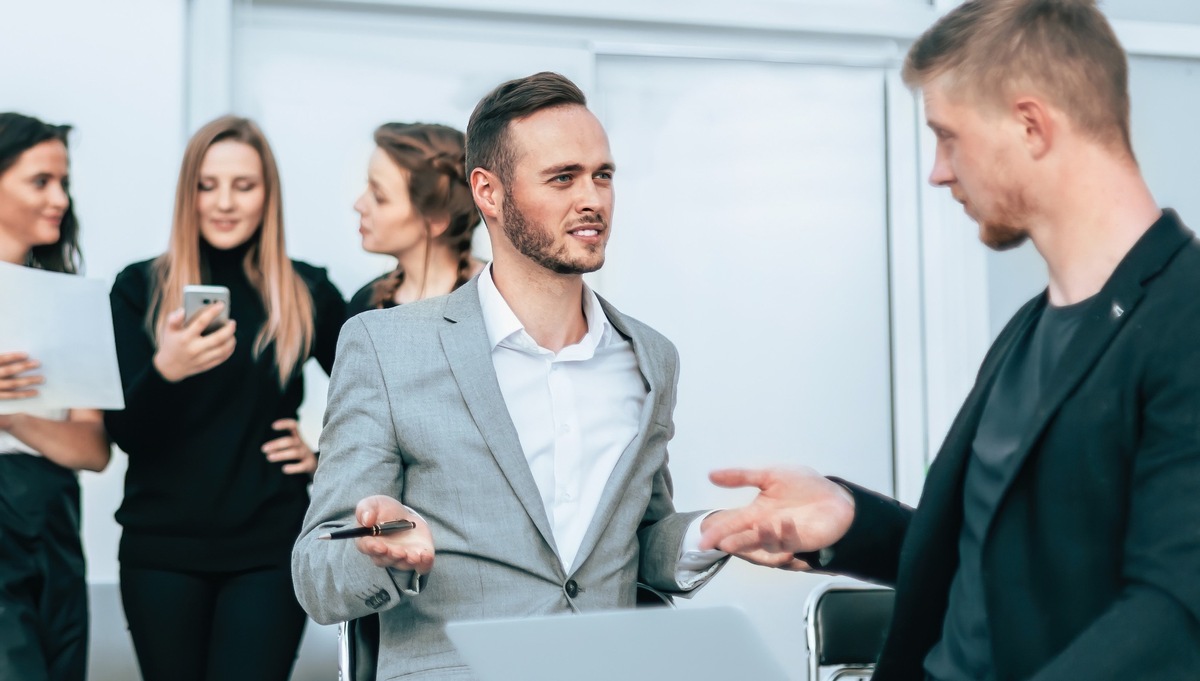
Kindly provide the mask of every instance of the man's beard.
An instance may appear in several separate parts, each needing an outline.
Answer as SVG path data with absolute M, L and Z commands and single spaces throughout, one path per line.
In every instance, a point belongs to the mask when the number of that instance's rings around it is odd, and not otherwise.
M 1012 189 L 1004 195 L 1001 201 L 995 206 L 990 215 L 982 216 L 977 220 L 979 227 L 979 237 L 982 243 L 993 250 L 1002 251 L 1015 248 L 1023 244 L 1029 236 L 1027 227 L 1018 225 L 1026 225 L 1032 212 L 1026 196 L 1018 189 Z
M 532 225 L 516 204 L 511 192 L 505 198 L 502 209 L 503 231 L 518 252 L 543 267 L 558 274 L 582 274 L 598 270 L 604 263 L 604 243 L 589 246 L 589 257 L 571 259 L 565 244 L 555 249 L 553 236 L 540 225 Z M 606 228 L 603 218 L 597 215 L 583 217 L 580 224 L 594 224 L 601 230 Z
M 1028 238 L 1028 232 L 1024 229 L 1013 226 L 1006 222 L 989 222 L 980 224 L 979 229 L 980 239 L 984 245 L 995 251 L 1003 251 L 1015 248 L 1023 244 Z

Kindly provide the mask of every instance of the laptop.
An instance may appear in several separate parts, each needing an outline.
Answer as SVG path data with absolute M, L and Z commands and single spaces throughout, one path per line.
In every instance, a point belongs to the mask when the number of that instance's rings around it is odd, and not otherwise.
M 652 608 L 581 614 L 448 623 L 445 631 L 480 681 L 589 681 L 686 679 L 690 681 L 749 679 L 760 681 L 785 681 L 789 678 L 742 611 L 732 607 L 672 609 Z

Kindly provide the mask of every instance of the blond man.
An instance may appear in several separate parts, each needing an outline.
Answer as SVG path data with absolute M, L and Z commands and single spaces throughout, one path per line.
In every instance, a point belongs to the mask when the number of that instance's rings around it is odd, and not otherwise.
M 923 96 L 928 124 L 938 139 L 931 183 L 948 188 L 978 225 L 982 242 L 999 250 L 1031 240 L 1047 264 L 1050 285 L 1017 313 L 997 338 L 927 477 L 920 504 L 915 510 L 846 482 L 826 479 L 811 471 L 718 471 L 711 476 L 718 485 L 760 487 L 752 505 L 710 518 L 703 542 L 761 564 L 848 574 L 896 586 L 895 618 L 874 678 L 949 681 L 989 679 L 1195 679 L 1200 670 L 1200 339 L 1200 245 L 1172 211 L 1159 209 L 1140 172 L 1130 145 L 1126 58 L 1108 23 L 1092 0 L 972 0 L 951 11 L 913 45 L 903 75 Z

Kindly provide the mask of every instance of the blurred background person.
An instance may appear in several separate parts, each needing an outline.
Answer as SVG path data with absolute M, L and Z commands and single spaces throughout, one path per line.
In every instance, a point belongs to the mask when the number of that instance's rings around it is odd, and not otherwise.
M 481 219 L 473 203 L 464 168 L 465 141 L 463 133 L 448 126 L 418 123 L 385 123 L 374 132 L 376 146 L 368 165 L 368 187 L 353 206 L 361 214 L 360 229 L 363 250 L 396 257 L 396 268 L 363 286 L 350 300 L 347 313 L 352 316 L 368 309 L 380 309 L 429 297 L 450 293 L 480 271 L 485 263 L 471 256 L 472 236 Z
M 27 681 L 84 679 L 87 667 L 88 607 L 84 557 L 80 539 L 80 495 L 75 470 L 103 471 L 110 459 L 110 448 L 98 410 L 71 409 L 0 414 L 0 678 Z M 0 267 L 21 266 L 72 274 L 77 273 L 81 261 L 76 220 L 69 191 L 67 137 L 69 126 L 52 125 L 17 113 L 0 113 Z M 37 373 L 38 361 L 18 348 L 0 348 L 0 400 L 6 403 L 36 397 L 43 378 Z M 21 295 L 11 290 L 0 295 Z M 4 325 L 20 321 L 0 320 Z
M 316 464 L 315 453 L 300 437 L 295 416 L 303 398 L 303 364 L 313 356 L 328 373 L 332 366 L 337 334 L 345 314 L 344 301 L 323 270 L 286 256 L 279 175 L 273 154 L 261 130 L 250 120 L 225 115 L 205 125 L 188 142 L 180 172 L 168 252 L 155 259 L 132 264 L 117 276 L 111 296 L 126 410 L 106 413 L 105 421 L 115 442 L 129 455 L 124 499 L 115 517 L 124 526 L 119 549 L 121 597 L 141 672 L 145 679 L 286 679 L 290 675 L 306 619 L 293 594 L 289 568 L 290 551 L 308 503 L 307 484 Z M 186 324 L 181 297 L 187 284 L 221 285 L 230 289 L 230 321 L 208 334 L 203 330 L 221 314 L 220 304 L 206 307 Z

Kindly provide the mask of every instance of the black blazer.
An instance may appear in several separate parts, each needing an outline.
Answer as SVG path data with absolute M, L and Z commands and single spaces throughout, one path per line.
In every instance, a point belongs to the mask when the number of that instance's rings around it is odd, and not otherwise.
M 1020 459 L 988 526 L 983 545 L 983 578 L 997 680 L 1048 679 L 1200 679 L 1200 244 L 1168 209 L 1125 257 L 1097 296 L 1062 358 L 1015 455 Z M 997 369 L 1041 313 L 1047 301 L 1045 292 L 1027 303 L 1005 327 L 987 354 L 975 383 L 928 474 L 916 511 L 852 485 L 857 504 L 856 519 L 823 568 L 897 586 L 894 619 L 874 678 L 879 681 L 924 679 L 923 659 L 941 636 L 951 582 L 957 568 L 964 474 L 980 416 Z

